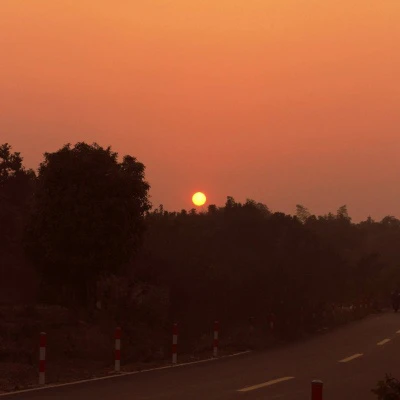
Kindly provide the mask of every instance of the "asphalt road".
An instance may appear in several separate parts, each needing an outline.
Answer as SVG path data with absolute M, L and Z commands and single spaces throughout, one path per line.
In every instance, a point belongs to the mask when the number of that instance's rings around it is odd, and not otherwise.
M 50 399 L 67 400 L 190 400 L 237 399 L 250 400 L 263 399 L 310 400 L 310 383 L 314 378 L 324 381 L 324 400 L 360 400 L 377 399 L 370 391 L 387 372 L 400 378 L 400 314 L 387 313 L 370 317 L 305 341 L 261 353 L 253 353 L 209 362 L 142 373 L 86 383 L 12 395 L 4 398 L 15 400 L 46 400 Z

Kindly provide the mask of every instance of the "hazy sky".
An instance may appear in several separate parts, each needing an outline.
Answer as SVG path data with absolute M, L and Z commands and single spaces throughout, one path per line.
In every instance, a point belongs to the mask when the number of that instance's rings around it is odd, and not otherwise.
M 332 212 L 345 203 L 355 220 L 364 219 L 370 214 L 377 220 L 388 214 L 400 216 L 400 0 L 0 0 L 0 143 L 8 142 L 25 157 L 27 166 L 37 168 L 45 151 L 54 151 L 67 142 L 87 141 L 112 146 L 115 151 L 135 156 L 146 165 L 153 203 L 171 210 L 191 207 L 191 194 L 200 189 L 207 194 L 210 202 L 222 205 L 229 194 L 241 202 L 250 197 L 266 203 L 271 209 L 293 213 L 298 202 L 318 213 Z

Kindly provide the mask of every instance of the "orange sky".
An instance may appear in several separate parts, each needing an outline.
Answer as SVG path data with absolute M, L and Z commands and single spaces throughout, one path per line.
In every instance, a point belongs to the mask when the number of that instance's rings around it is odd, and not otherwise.
M 191 207 L 191 194 L 202 189 L 212 203 L 223 204 L 228 194 L 243 202 L 248 197 L 264 202 L 272 209 L 293 213 L 297 203 L 303 203 L 316 213 L 326 213 L 346 203 L 354 220 L 365 219 L 369 214 L 378 219 L 388 214 L 400 217 L 400 85 L 400 0 L 34 0 L 0 0 L 0 143 L 8 142 L 25 157 L 27 166 L 36 168 L 44 151 L 54 151 L 67 142 L 86 141 L 112 146 L 118 152 L 132 154 L 146 165 L 153 205 L 162 204 L 169 210 Z

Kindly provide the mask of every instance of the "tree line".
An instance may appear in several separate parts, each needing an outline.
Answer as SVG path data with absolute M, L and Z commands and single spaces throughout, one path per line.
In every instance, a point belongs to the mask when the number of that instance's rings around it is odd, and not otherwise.
M 297 205 L 295 216 L 270 210 L 267 205 L 249 199 L 242 203 L 229 196 L 223 206 L 209 205 L 207 211 L 183 210 L 174 213 L 161 206 L 153 208 L 149 199 L 150 184 L 145 180 L 145 166 L 131 155 L 120 158 L 110 147 L 104 148 L 96 144 L 79 143 L 65 146 L 53 153 L 45 153 L 37 172 L 24 168 L 22 156 L 7 144 L 0 145 L 0 251 L 3 301 L 32 301 L 114 313 L 117 319 L 129 319 L 131 323 L 154 332 L 163 331 L 173 321 L 179 321 L 189 338 L 219 319 L 231 327 L 250 319 L 265 322 L 273 313 L 283 336 L 297 329 L 312 329 L 316 317 L 329 314 L 334 307 L 360 303 L 377 304 L 387 301 L 390 292 L 400 281 L 400 220 L 390 215 L 377 222 L 370 218 L 358 223 L 352 222 L 346 206 L 339 207 L 337 212 L 316 216 L 303 205 Z

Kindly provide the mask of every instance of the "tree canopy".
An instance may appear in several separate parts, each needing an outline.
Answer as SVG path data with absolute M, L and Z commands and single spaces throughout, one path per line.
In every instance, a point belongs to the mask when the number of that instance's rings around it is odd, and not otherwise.
M 78 299 L 82 302 L 88 302 L 93 296 L 96 281 L 101 276 L 119 272 L 128 263 L 139 248 L 144 230 L 144 215 L 150 208 L 148 197 L 149 184 L 144 180 L 144 165 L 131 156 L 124 156 L 122 162 L 118 162 L 118 155 L 109 148 L 103 148 L 96 144 L 78 143 L 74 146 L 66 145 L 57 152 L 45 154 L 39 170 L 31 218 L 27 238 L 27 251 L 33 262 L 39 270 L 48 290 L 57 291 L 63 290 L 66 298 Z
M 32 170 L 28 170 L 23 167 L 23 159 L 19 152 L 13 152 L 11 146 L 7 143 L 0 146 L 0 254 L 1 298 L 8 301 L 13 301 L 18 295 L 13 291 L 14 281 L 23 280 L 24 275 L 28 280 L 32 278 L 28 270 L 24 269 L 26 262 L 21 246 L 29 205 L 32 199 L 35 181 L 35 175 Z

